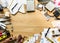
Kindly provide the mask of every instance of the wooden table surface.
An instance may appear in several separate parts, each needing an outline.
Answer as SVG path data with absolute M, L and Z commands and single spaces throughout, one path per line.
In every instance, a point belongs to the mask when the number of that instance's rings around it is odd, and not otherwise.
M 42 32 L 44 28 L 46 28 L 53 27 L 51 23 L 53 20 L 54 22 L 54 18 L 50 18 L 50 20 L 48 22 L 45 18 L 44 15 L 41 14 L 41 11 L 40 11 L 36 9 L 35 10 L 35 12 L 32 12 L 24 14 L 18 12 L 14 17 L 11 13 L 10 16 L 11 14 L 11 21 L 13 25 L 14 29 L 14 34 L 13 32 L 14 36 L 18 36 L 16 35 L 21 34 L 25 36 L 29 36 L 34 34 Z M 35 8 L 36 6 L 37 2 L 38 4 L 37 0 L 35 0 Z M 4 9 L 4 12 L 9 11 L 6 9 Z M 7 29 L 11 30 L 10 25 L 8 26 L 9 28 Z

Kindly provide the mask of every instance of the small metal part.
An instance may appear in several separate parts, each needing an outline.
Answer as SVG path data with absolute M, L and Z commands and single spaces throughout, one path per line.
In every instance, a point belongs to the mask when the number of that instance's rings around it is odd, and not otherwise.
M 54 34 L 55 33 L 53 29 L 52 34 Z
M 54 41 L 53 41 L 47 37 L 45 38 L 52 43 L 54 43 Z
M 0 27 L 1 26 L 7 27 L 6 26 L 4 23 L 0 23 Z
M 49 27 L 45 35 L 45 37 L 46 37 L 50 29 L 50 27 Z
M 43 10 L 43 5 L 41 4 L 37 4 L 37 9 L 41 11 Z
M 57 35 L 53 35 L 51 36 L 56 37 L 60 36 L 60 34 L 55 34 Z
M 6 17 L 2 18 L 0 18 L 0 22 L 6 21 L 10 21 L 10 18 Z
M 3 23 L 6 25 L 12 24 L 10 23 L 12 22 L 7 22 L 9 21 Z
M 0 26 L 4 29 L 6 29 L 6 27 L 2 26 Z

